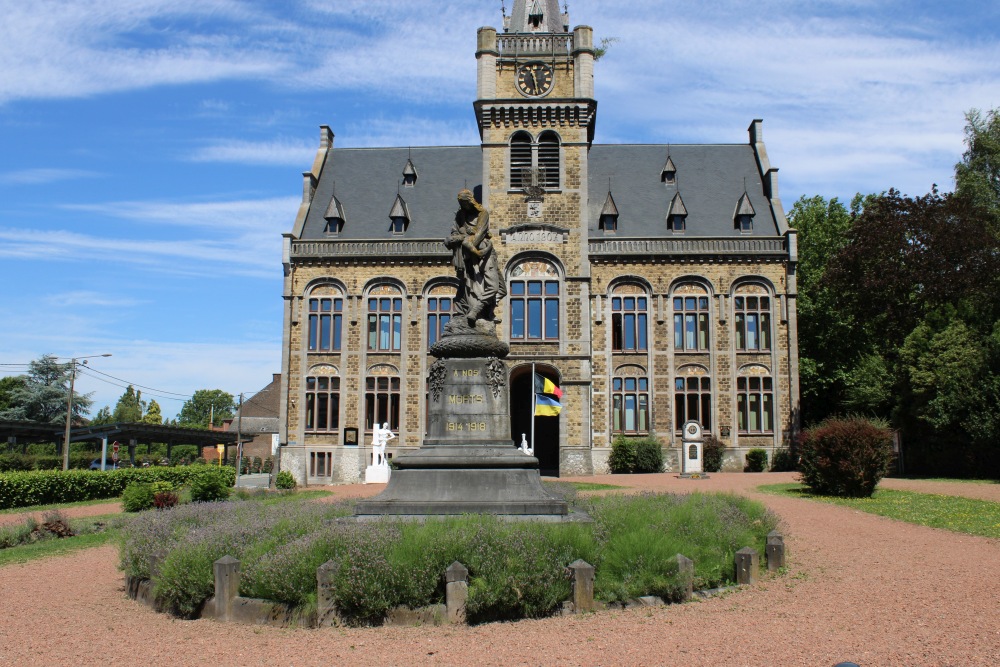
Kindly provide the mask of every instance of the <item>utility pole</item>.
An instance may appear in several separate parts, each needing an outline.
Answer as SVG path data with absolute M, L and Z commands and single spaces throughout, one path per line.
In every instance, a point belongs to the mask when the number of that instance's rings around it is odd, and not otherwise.
M 70 359 L 71 371 L 69 391 L 67 401 L 67 411 L 64 436 L 63 449 L 63 471 L 69 471 L 69 456 L 71 433 L 72 412 L 73 404 L 76 367 L 78 359 L 83 359 L 86 366 L 86 359 L 97 357 L 112 357 L 110 353 L 98 355 L 89 355 L 85 357 L 75 357 Z
M 238 443 L 237 441 L 238 455 L 237 466 L 236 470 L 237 486 L 242 467 L 243 449 L 241 427 L 243 399 L 244 395 L 242 391 L 239 396 L 239 405 L 237 419 L 237 427 Z

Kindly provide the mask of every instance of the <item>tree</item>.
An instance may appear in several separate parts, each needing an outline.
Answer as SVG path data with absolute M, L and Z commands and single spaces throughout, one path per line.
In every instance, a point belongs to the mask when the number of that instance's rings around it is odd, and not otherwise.
M 13 394 L 15 391 L 23 389 L 27 380 L 26 376 L 7 376 L 0 379 L 0 413 L 14 407 Z
M 970 200 L 973 204 L 990 212 L 994 223 L 993 228 L 995 233 L 1000 234 L 1000 109 L 993 109 L 984 113 L 976 108 L 966 113 L 965 139 L 966 149 L 961 162 L 955 166 L 956 186 L 956 193 Z
M 142 418 L 142 422 L 149 424 L 159 425 L 163 423 L 163 419 L 160 406 L 154 399 L 151 399 L 146 413 Z
M 141 398 L 141 391 L 136 391 L 132 385 L 129 385 L 118 401 L 113 412 L 113 422 L 137 423 L 142 422 L 145 408 L 145 403 Z
M 11 388 L 7 399 L 12 406 L 0 412 L 0 419 L 34 421 L 44 423 L 65 423 L 71 371 L 71 364 L 59 364 L 54 355 L 45 355 L 37 360 L 31 361 L 22 386 Z M 74 418 L 80 418 L 88 413 L 92 402 L 89 394 L 74 393 L 73 414 Z
M 100 425 L 114 423 L 114 418 L 108 405 L 101 407 L 93 419 L 91 419 L 91 425 Z
M 201 389 L 194 392 L 192 398 L 185 402 L 177 419 L 179 425 L 186 426 L 207 427 L 214 408 L 214 423 L 218 424 L 224 420 L 234 416 L 236 407 L 233 395 L 218 389 L 211 390 L 207 389 Z

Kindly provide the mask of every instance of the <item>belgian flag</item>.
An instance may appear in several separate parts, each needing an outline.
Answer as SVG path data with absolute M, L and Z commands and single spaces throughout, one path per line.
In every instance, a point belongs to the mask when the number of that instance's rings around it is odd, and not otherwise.
M 550 380 L 535 372 L 534 377 L 534 390 L 536 394 L 546 394 L 554 396 L 560 400 L 564 392 Z
M 540 394 L 536 394 L 535 409 L 535 416 L 558 416 L 562 406 L 558 401 L 548 396 Z

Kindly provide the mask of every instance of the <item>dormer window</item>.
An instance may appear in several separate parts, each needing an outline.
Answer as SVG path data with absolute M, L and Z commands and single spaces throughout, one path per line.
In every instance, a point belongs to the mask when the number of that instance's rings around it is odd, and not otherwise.
M 748 234 L 753 232 L 753 219 L 755 212 L 749 198 L 747 193 L 744 192 L 737 204 L 734 214 L 734 224 L 736 229 L 743 233 Z
M 674 184 L 676 181 L 676 168 L 670 156 L 668 154 L 667 160 L 661 172 L 661 182 L 668 184 Z
M 611 233 L 616 233 L 618 229 L 618 223 L 619 213 L 611 193 L 609 192 L 599 218 L 599 226 L 606 234 Z
M 686 218 L 688 214 L 679 192 L 678 192 L 671 201 L 667 216 L 667 223 L 668 227 L 672 232 L 681 233 L 685 231 L 686 227 Z
M 332 198 L 324 215 L 326 222 L 324 232 L 329 235 L 338 235 L 342 232 L 346 219 L 346 214 L 343 205 L 335 195 Z
M 403 171 L 403 183 L 404 187 L 413 187 L 417 180 L 417 173 L 412 161 L 408 159 Z
M 410 216 L 407 205 L 398 193 L 389 215 L 391 221 L 390 230 L 393 235 L 402 235 L 406 230 L 410 221 Z
M 537 30 L 541 28 L 544 20 L 544 12 L 539 1 L 537 0 L 532 0 L 531 4 L 528 11 L 528 25 L 533 30 Z

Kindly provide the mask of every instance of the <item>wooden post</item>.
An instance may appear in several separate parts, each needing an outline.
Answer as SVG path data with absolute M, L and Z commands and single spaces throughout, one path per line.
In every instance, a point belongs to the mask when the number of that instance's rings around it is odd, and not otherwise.
M 466 620 L 466 606 L 468 595 L 468 569 L 456 560 L 446 569 L 446 605 L 448 622 L 454 624 L 464 624 Z
M 594 589 L 595 567 L 579 559 L 568 566 L 572 574 L 572 599 L 575 613 L 580 613 L 586 611 L 594 611 L 596 607 L 594 599 Z
M 745 547 L 736 552 L 735 559 L 735 567 L 737 584 L 753 584 L 757 582 L 759 569 L 759 554 L 753 549 L 749 547 Z
M 680 583 L 681 600 L 685 602 L 691 600 L 693 595 L 694 562 L 683 555 L 678 553 L 675 557 L 678 568 L 678 575 Z
M 772 572 L 776 571 L 780 568 L 785 566 L 785 548 L 782 536 L 776 531 L 771 531 L 767 536 L 767 541 L 765 551 L 768 570 Z
M 238 595 L 240 580 L 240 562 L 231 556 L 227 555 L 214 562 L 215 594 L 215 612 L 217 620 L 227 621 L 232 619 L 234 600 Z
M 324 563 L 317 570 L 317 627 L 329 627 L 337 624 L 337 617 L 334 600 L 334 579 L 339 566 L 332 560 Z

